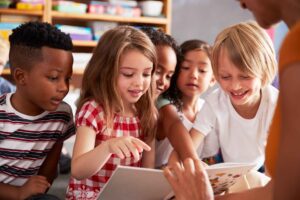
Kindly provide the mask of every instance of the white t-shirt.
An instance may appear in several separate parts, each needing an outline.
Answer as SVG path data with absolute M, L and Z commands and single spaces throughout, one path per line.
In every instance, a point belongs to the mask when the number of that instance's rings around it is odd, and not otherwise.
M 169 157 L 173 149 L 173 148 L 169 141 L 167 137 L 165 139 L 158 141 L 156 139 L 156 143 L 155 148 L 156 146 L 155 153 L 155 167 L 158 168 L 166 164 L 167 164 Z M 184 126 L 189 132 L 192 127 L 193 127 L 193 123 L 187 119 L 185 115 L 182 112 L 178 111 L 178 114 Z M 199 99 L 197 102 L 197 109 L 200 110 L 204 103 L 204 100 L 200 98 Z M 202 150 L 202 147 L 201 144 L 197 150 L 199 156 Z
M 258 168 L 263 165 L 265 158 L 265 148 L 268 131 L 273 115 L 277 100 L 278 94 L 278 90 L 271 85 L 266 87 L 262 91 L 262 97 L 256 116 L 252 119 L 246 119 L 241 117 L 236 111 L 232 105 L 229 97 L 223 90 L 219 88 L 214 91 L 207 97 L 204 105 L 198 114 L 197 114 L 193 128 L 206 135 L 209 133 L 217 135 L 218 141 L 214 142 L 219 142 L 223 157 L 224 162 L 237 162 L 256 163 Z

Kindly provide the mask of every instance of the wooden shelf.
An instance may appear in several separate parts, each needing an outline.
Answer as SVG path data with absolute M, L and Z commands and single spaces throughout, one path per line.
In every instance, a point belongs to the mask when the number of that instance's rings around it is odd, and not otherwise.
M 151 24 L 167 25 L 168 21 L 166 18 L 160 17 L 125 17 L 112 15 L 102 14 L 93 14 L 87 13 L 83 14 L 63 13 L 65 12 L 52 11 L 51 13 L 52 19 L 75 19 L 89 21 L 108 21 L 112 22 L 129 23 Z
M 14 15 L 18 15 L 33 16 L 41 16 L 43 15 L 43 11 L 29 10 L 31 11 L 25 10 L 10 9 L 8 8 L 0 8 L 0 14 Z
M 43 10 L 38 11 L 34 10 L 19 10 L 11 8 L 0 8 L 0 22 L 16 22 L 21 23 L 25 21 L 32 20 L 38 20 L 49 23 L 53 24 L 58 23 L 70 25 L 87 26 L 89 22 L 96 21 L 117 22 L 116 23 L 132 25 L 146 25 L 159 27 L 163 29 L 166 33 L 171 34 L 171 22 L 172 10 L 171 6 L 172 4 L 172 0 L 161 0 L 164 4 L 162 13 L 162 17 L 127 17 L 104 14 L 93 14 L 87 13 L 81 14 L 67 13 L 55 11 L 52 10 L 53 0 L 46 0 L 44 5 Z M 82 41 L 74 40 L 73 43 L 75 52 L 92 52 L 93 48 L 97 46 L 97 41 Z M 73 81 L 76 87 L 80 87 L 82 76 L 84 69 L 73 69 Z M 6 69 L 3 71 L 3 75 L 11 79 L 10 73 L 10 69 Z M 91 1 L 81 0 L 76 0 L 76 2 L 88 3 Z

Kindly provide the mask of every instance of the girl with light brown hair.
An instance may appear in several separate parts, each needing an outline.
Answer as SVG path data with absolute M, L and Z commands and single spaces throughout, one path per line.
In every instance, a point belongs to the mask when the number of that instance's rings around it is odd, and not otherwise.
M 72 175 L 67 192 L 67 199 L 96 199 L 99 193 L 117 166 L 118 165 L 154 167 L 154 154 L 153 150 L 156 119 L 156 111 L 151 81 L 155 66 L 157 61 L 155 48 L 151 41 L 143 32 L 128 26 L 120 26 L 106 32 L 101 38 L 85 70 L 83 77 L 81 93 L 78 103 L 78 108 L 76 116 L 77 133 L 73 153 L 71 171 Z

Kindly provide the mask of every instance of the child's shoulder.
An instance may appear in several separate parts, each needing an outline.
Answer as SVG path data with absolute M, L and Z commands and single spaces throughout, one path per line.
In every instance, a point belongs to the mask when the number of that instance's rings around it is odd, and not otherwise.
M 46 112 L 40 116 L 40 117 L 44 119 L 48 119 L 50 120 L 55 118 L 56 119 L 60 119 L 64 121 L 71 121 L 69 120 L 73 119 L 73 112 L 71 106 L 67 103 L 63 101 L 59 104 L 59 105 L 57 109 L 54 111 Z
M 271 85 L 266 86 L 263 90 L 263 95 L 265 96 L 264 98 L 272 104 L 276 104 L 277 102 L 278 97 L 279 93 L 278 89 Z
M 82 105 L 81 110 L 86 109 L 95 109 L 101 111 L 103 111 L 103 106 L 95 101 L 96 100 L 92 99 L 87 101 Z
M 161 96 L 160 95 L 156 101 L 156 106 L 158 110 L 167 105 L 171 104 L 171 101 L 168 99 Z
M 58 107 L 56 111 L 61 112 L 59 111 L 69 112 L 67 113 L 72 113 L 72 111 L 71 106 L 67 103 L 63 101 L 62 101 Z
M 78 117 L 79 116 L 88 114 L 88 115 L 92 114 L 90 115 L 98 115 L 105 112 L 104 111 L 104 110 L 102 105 L 98 103 L 95 100 L 91 99 L 93 100 L 89 100 L 85 102 L 77 112 Z

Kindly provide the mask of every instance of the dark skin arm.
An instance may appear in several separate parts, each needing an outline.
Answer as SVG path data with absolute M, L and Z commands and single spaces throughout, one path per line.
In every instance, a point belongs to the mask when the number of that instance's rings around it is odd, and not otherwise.
M 171 104 L 170 104 L 163 107 L 159 110 L 159 116 L 158 129 L 157 140 L 162 139 L 167 136 L 175 150 L 178 154 L 181 160 L 183 160 L 189 157 L 195 159 L 199 158 L 198 157 L 191 138 L 187 130 L 182 123 L 179 117 L 175 106 Z
M 299 173 L 300 165 L 299 149 L 300 133 L 300 128 L 299 124 L 300 120 L 300 107 L 299 103 L 300 95 L 300 80 L 299 76 L 300 72 L 300 63 L 296 63 L 286 68 L 283 72 L 280 77 L 280 93 L 282 99 L 281 103 L 282 122 L 279 147 L 279 151 L 277 165 L 277 170 L 275 175 L 274 192 L 274 199 L 300 199 L 299 187 L 300 185 L 300 171 Z
M 35 176 L 31 176 L 24 185 L 20 186 L 13 186 L 8 184 L 2 183 L 0 183 L 0 199 L 11 200 L 22 200 L 26 199 L 31 196 L 38 194 L 45 193 L 47 189 L 48 189 L 50 185 L 44 176 L 40 176 L 36 175 Z
M 27 182 L 24 185 L 20 186 L 13 186 L 8 184 L 2 183 L 0 183 L 0 199 L 14 200 L 25 199 L 31 196 L 38 194 L 45 193 L 48 189 L 50 187 L 50 183 L 52 183 L 56 176 L 57 166 L 61 151 L 63 143 L 62 141 L 57 141 L 59 142 L 56 142 L 51 150 L 48 154 L 42 165 L 39 170 L 38 175 L 33 176 L 29 178 Z
M 46 177 L 49 183 L 52 184 L 53 180 L 56 178 L 57 172 L 57 167 L 61 152 L 63 144 L 63 141 L 57 141 L 54 145 L 50 152 L 48 154 L 46 158 L 40 168 L 38 172 L 38 176 L 39 175 Z

